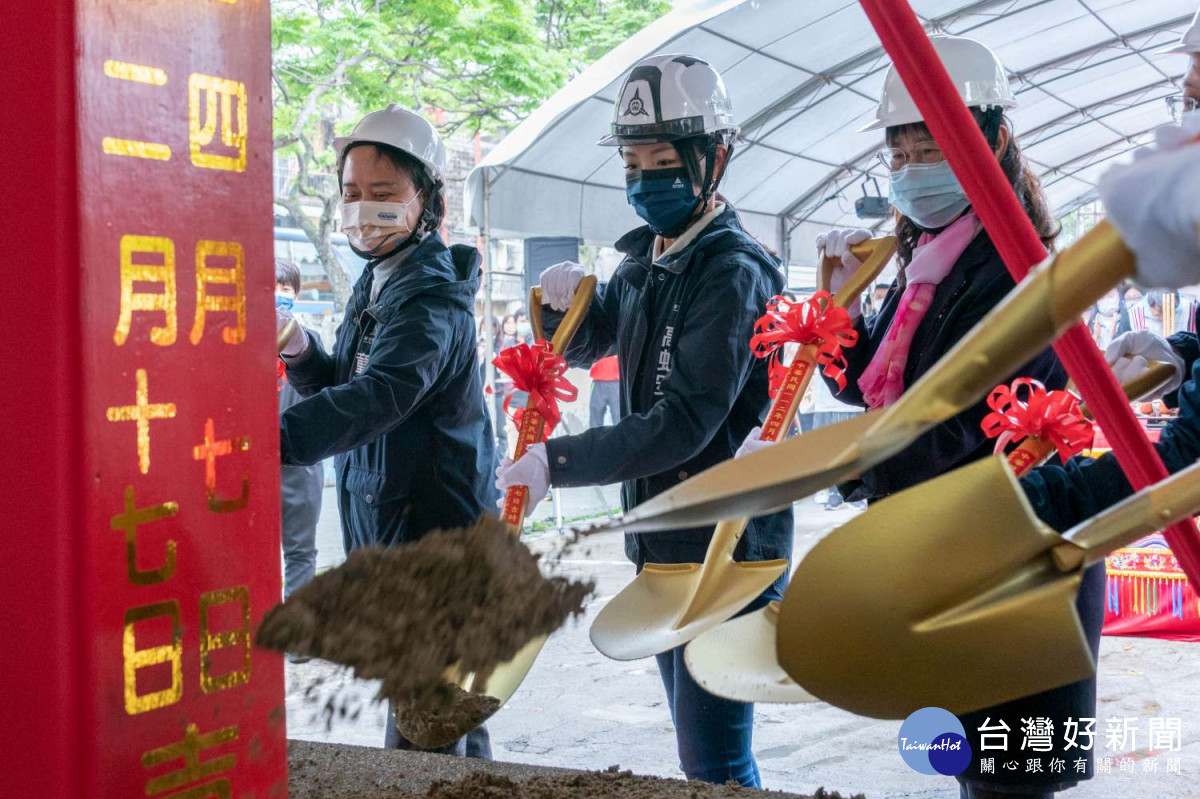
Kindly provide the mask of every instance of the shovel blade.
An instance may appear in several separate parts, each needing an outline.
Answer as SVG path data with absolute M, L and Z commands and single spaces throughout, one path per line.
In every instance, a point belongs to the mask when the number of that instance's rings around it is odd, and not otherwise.
M 884 500 L 820 542 L 798 566 L 781 607 L 777 645 L 780 663 L 789 675 L 820 699 L 864 716 L 899 719 L 922 707 L 935 706 L 962 714 L 1090 676 L 1095 667 L 1073 602 L 1080 575 L 1055 570 L 1048 551 L 1065 540 L 1037 519 L 1003 458 L 987 458 Z
M 789 507 L 794 501 L 854 476 L 898 451 L 892 447 L 872 451 L 869 458 L 864 457 L 859 447 L 866 433 L 879 418 L 879 412 L 866 412 L 846 421 L 797 436 L 744 457 L 723 462 L 632 509 L 614 522 L 589 529 L 587 533 L 623 530 L 629 534 L 712 525 L 724 519 L 755 516 Z M 882 443 L 882 438 L 875 438 L 873 443 Z
M 818 701 L 813 695 L 795 683 L 780 666 L 776 653 L 776 636 L 779 602 L 771 602 L 767 607 L 728 621 L 701 635 L 686 646 L 684 659 L 688 670 L 699 685 L 716 696 L 739 702 L 797 703 Z
M 600 611 L 590 629 L 591 640 L 599 651 L 614 660 L 625 661 L 649 657 L 681 646 L 732 617 L 767 589 L 787 569 L 787 561 L 730 562 L 722 576 L 720 595 L 713 601 L 705 602 L 703 607 L 691 607 L 702 572 L 701 564 L 646 564 L 639 575 Z

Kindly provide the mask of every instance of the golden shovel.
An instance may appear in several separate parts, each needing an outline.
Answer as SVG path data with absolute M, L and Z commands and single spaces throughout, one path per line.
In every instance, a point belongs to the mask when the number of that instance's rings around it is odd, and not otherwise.
M 707 691 L 723 698 L 745 702 L 791 703 L 814 701 L 815 697 L 790 678 L 779 663 L 776 649 L 779 603 L 772 602 L 768 607 L 729 621 L 698 637 L 689 644 L 685 652 L 685 662 L 694 679 Z M 1053 444 L 1037 437 L 1028 437 L 1006 457 L 1015 475 L 1019 476 L 1047 458 L 1056 450 Z M 1121 386 L 1130 400 L 1148 393 L 1170 379 L 1174 370 L 1170 364 L 1155 363 L 1147 372 Z
M 899 453 L 924 433 L 971 406 L 1063 332 L 1108 289 L 1134 273 L 1134 258 L 1110 224 L 1102 222 L 1065 250 L 1049 257 L 891 407 L 860 414 L 851 420 L 815 430 L 733 461 L 724 462 L 630 510 L 616 521 L 589 529 L 586 534 L 611 530 L 638 532 L 696 527 L 736 516 L 754 516 L 788 507 L 793 501 L 860 474 Z
M 489 696 L 497 700 L 493 714 L 514 694 L 532 666 L 549 636 L 543 635 L 530 640 L 511 660 L 499 665 L 485 678 L 474 673 L 462 674 L 456 666 L 447 671 L 446 678 L 465 692 Z M 583 278 L 576 289 L 571 305 L 551 340 L 554 352 L 562 356 L 585 317 L 596 289 L 597 279 L 593 274 Z M 528 489 L 524 485 L 506 489 L 502 517 L 514 535 L 520 536 L 527 507 Z M 545 420 L 539 412 L 527 407 L 522 415 L 513 461 L 524 455 L 530 445 L 542 440 Z M 448 745 L 484 722 L 491 714 L 481 717 L 477 715 L 462 720 L 471 724 L 470 729 L 451 729 L 449 724 L 440 725 L 439 737 L 412 742 L 426 749 Z M 529 312 L 531 325 L 536 339 L 543 339 L 541 288 L 535 286 L 531 291 Z
M 797 569 L 780 611 L 777 646 L 780 663 L 792 678 L 818 698 L 854 713 L 877 718 L 901 719 L 920 708 L 936 705 L 959 715 L 1088 678 L 1096 668 L 1074 603 L 1084 569 L 1114 550 L 1200 510 L 1200 463 L 1169 477 L 1061 535 L 1037 519 L 1007 461 L 998 456 L 984 459 L 873 504 L 870 509 L 817 544 Z
M 736 562 L 732 555 L 748 523 L 748 518 L 725 519 L 715 527 L 703 563 L 645 564 L 636 578 L 601 609 L 590 630 L 591 641 L 602 654 L 617 660 L 634 660 L 665 652 L 682 645 L 736 614 L 780 577 L 788 567 L 787 559 Z M 773 441 L 783 437 L 790 428 L 800 401 L 813 375 L 819 346 L 809 343 L 796 353 L 769 411 L 761 433 L 763 439 Z M 835 306 L 844 307 L 861 294 L 876 278 L 895 252 L 897 242 L 894 236 L 860 244 L 852 249 L 863 262 L 832 300 Z

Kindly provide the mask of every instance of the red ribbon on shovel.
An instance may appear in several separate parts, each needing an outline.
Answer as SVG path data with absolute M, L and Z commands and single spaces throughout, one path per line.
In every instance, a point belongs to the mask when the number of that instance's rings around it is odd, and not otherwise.
M 1082 451 L 1091 441 L 1094 433 L 1092 423 L 1083 416 L 1078 397 L 1065 390 L 1048 391 L 1040 381 L 1030 378 L 1018 378 L 1010 386 L 1001 385 L 992 391 L 986 402 L 993 411 L 985 416 L 981 424 L 984 433 L 990 438 L 997 438 L 994 454 L 1001 454 L 1010 443 L 1019 443 L 1027 437 L 1035 437 L 1053 444 L 1063 462 Z
M 539 339 L 532 345 L 522 343 L 502 350 L 493 362 L 497 369 L 512 378 L 514 388 L 529 393 L 526 405 L 513 420 L 518 426 L 518 437 L 512 460 L 519 460 L 532 444 L 545 440 L 561 418 L 558 401 L 570 402 L 576 399 L 578 391 L 564 376 L 568 366 L 566 360 L 554 351 L 552 343 Z M 506 491 L 502 519 L 515 527 L 520 525 L 528 492 L 527 486 L 515 486 Z M 506 413 L 510 396 L 504 403 Z
M 759 358 L 770 358 L 770 397 L 775 396 L 788 370 L 781 364 L 782 346 L 787 343 L 814 344 L 818 347 L 817 363 L 824 367 L 824 374 L 837 382 L 840 390 L 846 386 L 845 370 L 847 365 L 841 349 L 856 345 L 858 335 L 846 309 L 835 305 L 828 291 L 819 291 L 806 301 L 795 303 L 782 296 L 775 296 L 768 302 L 765 314 L 757 320 L 751 343 L 752 352 Z

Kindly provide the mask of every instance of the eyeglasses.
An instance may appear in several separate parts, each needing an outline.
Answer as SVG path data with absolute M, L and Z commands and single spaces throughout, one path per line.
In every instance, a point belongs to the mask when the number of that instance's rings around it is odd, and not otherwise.
M 1183 114 L 1200 110 L 1200 98 L 1193 97 L 1183 94 L 1179 94 L 1166 97 L 1165 99 L 1172 119 L 1176 122 L 1180 121 Z
M 877 157 L 882 164 L 891 171 L 897 171 L 909 163 L 926 164 L 941 162 L 945 159 L 941 149 L 935 142 L 923 142 L 910 149 L 889 147 L 878 150 Z

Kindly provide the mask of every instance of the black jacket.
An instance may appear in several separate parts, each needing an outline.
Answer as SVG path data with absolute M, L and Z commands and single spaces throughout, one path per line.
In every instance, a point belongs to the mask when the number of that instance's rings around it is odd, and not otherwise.
M 622 506 L 629 509 L 730 457 L 765 412 L 769 401 L 767 363 L 752 356 L 749 343 L 756 319 L 763 314 L 767 300 L 783 289 L 784 281 L 776 259 L 743 230 L 734 210 L 728 206 L 685 249 L 652 265 L 654 235 L 648 227 L 637 228 L 615 244 L 626 256 L 609 283 L 599 290 L 566 356 L 573 365 L 586 367 L 615 351 L 620 361 L 621 420 L 613 426 L 594 428 L 578 435 L 551 439 L 547 445 L 552 484 L 559 486 L 599 485 L 622 481 Z M 712 529 L 626 535 L 626 553 L 635 564 L 703 561 Z M 739 561 L 790 557 L 792 542 L 792 517 L 790 509 L 752 520 L 734 553 Z M 561 316 L 544 308 L 548 329 L 555 329 Z
M 937 288 L 932 303 L 915 334 L 904 374 L 904 384 L 907 389 L 928 371 L 1016 286 L 985 230 L 976 236 Z M 995 444 L 982 433 L 981 419 L 990 411 L 983 400 L 918 438 L 909 448 L 843 486 L 842 493 L 850 499 L 877 499 L 915 485 L 990 454 Z M 867 407 L 857 383 L 882 342 L 897 309 L 902 292 L 893 283 L 878 314 L 866 323 L 860 318 L 856 325 L 859 343 L 845 351 L 847 364 L 845 389 L 839 392 L 835 381 L 825 378 L 833 395 L 847 404 Z M 1036 378 L 1052 390 L 1066 387 L 1067 374 L 1050 348 L 1045 350 L 1004 382 L 1019 376 Z
M 416 539 L 433 528 L 465 526 L 496 507 L 498 495 L 493 486 L 494 442 L 476 362 L 476 339 L 472 304 L 480 282 L 478 252 L 461 244 L 448 249 L 435 232 L 420 242 L 381 291 L 375 303 L 368 303 L 374 268 L 383 261 L 372 261 L 355 287 L 331 356 L 311 333 L 308 355 L 287 364 L 289 381 L 306 399 L 281 415 L 281 449 L 284 464 L 312 464 L 332 455 L 336 457 L 339 504 L 346 550 L 373 545 L 391 545 Z
M 1056 460 L 1030 472 L 1021 482 L 1039 518 L 1055 529 L 1064 531 L 1130 496 L 1133 490 L 1112 452 L 1095 459 L 1078 456 L 1060 466 Z M 1166 404 L 1179 407 L 1179 415 L 1166 426 L 1155 446 L 1169 473 L 1180 471 L 1200 459 L 1200 371 L 1200 340 L 1195 333 L 1181 332 L 1170 337 L 1171 346 L 1184 358 L 1190 378 L 1176 391 L 1163 398 Z

